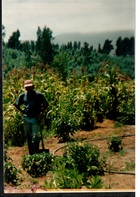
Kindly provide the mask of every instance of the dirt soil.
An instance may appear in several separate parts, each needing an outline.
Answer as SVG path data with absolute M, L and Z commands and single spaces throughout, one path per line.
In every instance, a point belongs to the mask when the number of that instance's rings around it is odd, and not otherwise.
M 131 125 L 118 127 L 115 126 L 114 121 L 108 120 L 104 120 L 103 123 L 97 123 L 95 129 L 91 131 L 79 131 L 72 137 L 76 140 L 88 140 L 88 143 L 91 143 L 99 148 L 101 153 L 108 155 L 107 159 L 108 169 L 113 173 L 105 173 L 105 175 L 101 177 L 103 182 L 103 188 L 99 191 L 106 190 L 124 190 L 128 191 L 130 190 L 134 191 L 135 187 L 135 165 L 134 167 L 135 161 L 135 125 Z M 30 175 L 29 175 L 23 170 L 21 166 L 22 156 L 28 153 L 28 146 L 22 147 L 9 147 L 7 155 L 12 158 L 12 161 L 15 166 L 21 170 L 24 176 L 24 181 L 18 186 L 12 186 L 6 183 L 5 184 L 4 193 L 33 193 L 32 188 L 34 187 L 33 180 Z M 107 142 L 105 138 L 111 136 L 127 136 L 121 138 L 123 143 L 123 150 L 118 153 L 109 153 Z M 63 149 L 55 150 L 65 145 L 64 143 L 60 143 L 58 139 L 50 137 L 49 139 L 44 139 L 45 148 L 49 148 L 50 153 L 57 155 L 62 155 Z M 35 178 L 37 182 L 35 185 L 37 193 L 43 193 L 49 191 L 42 188 L 44 180 L 49 180 L 49 176 L 47 173 L 44 177 Z M 85 191 L 85 188 L 80 189 Z M 55 190 L 58 191 L 63 191 L 61 190 Z

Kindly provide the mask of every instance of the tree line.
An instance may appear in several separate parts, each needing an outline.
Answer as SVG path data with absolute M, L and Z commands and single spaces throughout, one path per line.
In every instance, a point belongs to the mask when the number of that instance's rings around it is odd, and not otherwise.
M 20 32 L 17 28 L 17 31 L 13 32 L 11 36 L 9 38 L 7 43 L 4 43 L 4 39 L 5 35 L 6 35 L 4 25 L 2 34 L 3 38 L 3 42 L 8 48 L 17 49 L 26 52 L 26 53 L 35 52 L 42 58 L 43 63 L 51 63 L 55 54 L 59 47 L 59 45 L 53 43 L 54 38 L 53 37 L 53 33 L 51 29 L 45 26 L 42 30 L 39 26 L 36 33 L 37 35 L 37 40 L 35 41 L 25 41 L 21 42 L 20 39 Z M 127 37 L 123 39 L 119 37 L 116 42 L 116 48 L 115 52 L 116 56 L 134 55 L 135 41 L 134 37 L 128 38 Z M 64 45 L 60 46 L 61 50 L 71 49 L 78 50 L 84 50 L 85 53 L 89 53 L 93 50 L 93 46 L 88 47 L 90 45 L 86 42 L 84 43 L 84 47 L 81 47 L 81 42 L 79 41 L 75 41 L 74 43 L 70 42 Z M 102 48 L 99 42 L 97 52 L 98 52 L 102 54 L 110 54 L 111 50 L 115 48 L 113 46 L 112 44 L 112 40 L 107 39 L 104 43 Z
M 59 44 L 54 44 L 54 40 L 53 33 L 51 29 L 45 26 L 41 29 L 39 26 L 36 33 L 37 37 L 36 41 L 30 40 L 32 41 L 20 41 L 20 31 L 18 30 L 12 33 L 7 42 L 4 42 L 4 38 L 6 34 L 4 25 L 2 27 L 3 51 L 4 61 L 4 65 L 8 65 L 7 71 L 12 69 L 12 68 L 16 67 L 16 62 L 24 64 L 24 66 L 31 67 L 37 64 L 37 62 L 43 65 L 47 65 L 55 69 L 61 76 L 65 80 L 67 76 L 75 70 L 81 74 L 81 75 L 85 74 L 89 76 L 90 78 L 94 78 L 100 67 L 102 67 L 102 62 L 106 62 L 106 64 L 110 63 L 119 67 L 123 70 L 124 73 L 128 73 L 128 75 L 133 75 L 130 77 L 134 78 L 134 41 L 135 43 L 134 37 L 121 39 L 123 38 L 120 37 L 117 39 L 116 44 L 115 56 L 111 58 L 110 53 L 114 48 L 112 44 L 112 40 L 107 39 L 104 43 L 102 48 L 99 42 L 98 49 L 95 49 L 86 42 L 82 45 L 80 41 L 69 42 L 60 46 Z M 11 56 L 8 54 L 11 54 L 12 60 L 7 56 Z M 21 57 L 22 61 L 19 61 Z

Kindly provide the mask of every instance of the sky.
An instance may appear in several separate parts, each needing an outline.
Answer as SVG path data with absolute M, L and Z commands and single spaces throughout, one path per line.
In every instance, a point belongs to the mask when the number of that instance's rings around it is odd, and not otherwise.
M 36 40 L 37 37 L 36 34 L 38 26 L 40 26 L 42 30 L 44 26 L 48 27 L 53 33 L 53 37 L 63 33 L 75 32 L 86 33 L 103 32 L 107 31 L 124 30 L 135 30 L 135 0 L 2 0 L 2 23 L 5 27 L 6 33 L 5 42 L 12 34 L 12 33 L 19 29 L 21 35 L 20 40 Z

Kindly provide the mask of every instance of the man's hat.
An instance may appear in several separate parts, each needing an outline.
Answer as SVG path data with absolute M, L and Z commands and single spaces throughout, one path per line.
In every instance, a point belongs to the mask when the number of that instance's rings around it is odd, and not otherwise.
M 24 86 L 25 88 L 28 87 L 34 86 L 32 82 L 32 80 L 27 80 L 24 82 Z

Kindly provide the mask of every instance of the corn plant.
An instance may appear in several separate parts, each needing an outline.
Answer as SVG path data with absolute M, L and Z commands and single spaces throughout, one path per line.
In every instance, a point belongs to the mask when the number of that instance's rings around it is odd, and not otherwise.
M 134 92 L 134 81 L 130 79 L 126 81 L 123 77 L 119 72 L 119 71 L 109 66 L 104 65 L 104 67 L 100 68 L 98 76 L 95 76 L 93 81 L 89 81 L 88 77 L 84 76 L 81 77 L 77 76 L 71 76 L 64 82 L 54 70 L 47 67 L 44 68 L 44 72 L 42 72 L 42 68 L 38 65 L 29 69 L 12 69 L 9 73 L 8 77 L 3 79 L 4 105 L 3 107 L 4 111 L 4 126 L 5 138 L 6 142 L 11 141 L 14 146 L 16 141 L 16 136 L 19 137 L 19 133 L 25 134 L 22 128 L 21 117 L 13 106 L 14 99 L 24 90 L 23 85 L 25 79 L 29 78 L 34 79 L 35 89 L 40 91 L 44 94 L 47 99 L 49 103 L 49 107 L 47 112 L 44 116 L 45 121 L 42 126 L 47 133 L 48 130 L 53 133 L 62 141 L 69 141 L 76 131 L 81 129 L 88 130 L 94 129 L 97 121 L 102 122 L 104 118 L 109 118 L 117 120 L 124 124 L 134 124 L 135 120 L 135 110 L 134 101 L 135 97 Z M 20 144 L 23 145 L 25 141 L 24 135 L 20 136 L 21 140 Z

